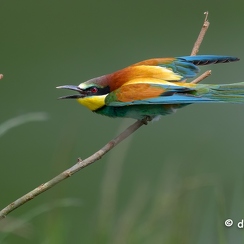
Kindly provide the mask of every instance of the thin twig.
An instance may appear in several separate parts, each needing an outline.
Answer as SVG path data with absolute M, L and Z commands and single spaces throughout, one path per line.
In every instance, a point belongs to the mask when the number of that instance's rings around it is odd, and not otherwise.
M 205 13 L 204 11 L 205 17 L 204 22 L 198 37 L 193 47 L 191 54 L 191 56 L 193 56 L 197 55 L 198 52 L 201 44 L 206 33 L 210 24 L 210 22 L 208 20 L 208 11 L 206 11 Z M 208 70 L 198 77 L 189 83 L 191 83 L 196 84 L 200 82 L 206 78 L 211 75 L 211 70 Z
M 205 16 L 205 18 L 202 28 L 196 41 L 193 47 L 191 54 L 191 56 L 193 56 L 197 55 L 198 52 L 201 44 L 205 35 L 210 24 L 210 22 L 208 20 L 208 12 L 204 12 Z
M 191 83 L 196 84 L 200 82 L 204 79 L 211 75 L 211 70 L 208 70 L 206 71 L 201 75 L 189 83 Z
M 10 204 L 0 211 L 0 220 L 6 217 L 6 215 L 35 197 L 44 192 L 65 179 L 71 176 L 83 168 L 93 163 L 98 160 L 118 144 L 132 134 L 143 125 L 147 123 L 147 119 L 143 121 L 137 121 L 125 130 L 118 136 L 114 139 L 107 143 L 106 145 L 91 156 L 84 160 L 78 159 L 78 161 L 75 165 L 43 184 L 21 197 L 16 200 Z M 205 13 L 206 16 L 203 27 L 195 44 L 191 55 L 196 55 L 209 25 L 209 23 L 207 20 L 208 12 Z
M 105 154 L 122 141 L 138 129 L 143 125 L 144 125 L 143 121 L 136 121 L 135 123 L 130 126 L 118 136 L 114 139 L 109 142 L 102 148 L 92 155 L 86 159 L 85 160 L 81 160 L 79 159 L 77 163 L 73 166 L 60 174 L 49 181 L 41 185 L 15 201 L 10 204 L 0 211 L 0 220 L 6 217 L 7 214 L 11 212 L 15 209 L 32 199 L 38 195 L 49 189 L 58 183 L 67 178 L 71 176 L 83 168 L 91 164 L 100 159 Z

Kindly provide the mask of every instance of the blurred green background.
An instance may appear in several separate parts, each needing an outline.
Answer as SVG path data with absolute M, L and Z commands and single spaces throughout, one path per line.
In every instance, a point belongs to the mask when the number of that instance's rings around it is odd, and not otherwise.
M 78 157 L 86 158 L 134 121 L 132 120 L 111 119 L 94 114 L 74 101 L 59 101 L 57 97 L 67 95 L 67 91 L 55 90 L 56 85 L 78 84 L 88 79 L 111 72 L 147 58 L 189 55 L 204 20 L 203 13 L 208 10 L 211 24 L 198 54 L 215 54 L 232 55 L 244 58 L 243 10 L 244 2 L 240 0 L 226 1 L 215 0 L 197 1 L 188 0 L 180 1 L 139 0 L 109 1 L 48 0 L 36 1 L 2 0 L 0 6 L 0 73 L 4 74 L 1 84 L 1 127 L 7 120 L 31 113 L 41 112 L 41 118 L 49 117 L 45 121 L 25 123 L 9 130 L 1 136 L 0 171 L 0 209 L 9 203 L 73 165 Z M 176 114 L 164 117 L 159 121 L 143 127 L 102 159 L 11 213 L 5 221 L 0 224 L 0 243 L 165 243 L 244 243 L 244 229 L 238 229 L 237 224 L 244 216 L 244 189 L 243 185 L 244 105 L 212 105 L 192 105 L 180 110 Z M 214 83 L 229 83 L 243 81 L 243 61 L 235 63 L 212 66 L 213 75 L 203 82 Z M 228 229 L 223 223 L 228 217 L 234 220 L 234 225 Z

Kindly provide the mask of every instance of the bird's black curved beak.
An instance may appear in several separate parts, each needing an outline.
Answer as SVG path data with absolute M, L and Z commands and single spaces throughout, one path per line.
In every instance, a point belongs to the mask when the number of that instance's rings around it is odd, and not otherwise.
M 59 86 L 55 88 L 62 89 L 67 89 L 79 92 L 79 94 L 75 95 L 71 95 L 59 97 L 58 99 L 75 99 L 82 98 L 86 96 L 86 93 L 83 91 L 85 90 L 83 90 L 77 86 L 71 85 L 66 85 L 62 86 Z

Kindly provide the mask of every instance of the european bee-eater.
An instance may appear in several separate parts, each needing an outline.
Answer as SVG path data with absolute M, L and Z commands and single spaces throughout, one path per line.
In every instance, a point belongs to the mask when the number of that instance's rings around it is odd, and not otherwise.
M 91 79 L 77 86 L 71 85 L 60 86 L 56 88 L 63 88 L 76 91 L 79 94 L 60 97 L 63 99 L 75 99 L 80 103 L 96 113 L 111 117 L 126 117 L 141 120 L 146 118 L 153 119 L 159 115 L 164 115 L 169 114 L 177 109 L 190 104 L 197 103 L 244 103 L 244 82 L 232 84 L 212 85 L 214 84 L 201 84 L 185 83 L 186 79 L 195 77 L 199 70 L 198 65 L 203 65 L 219 63 L 226 63 L 239 60 L 238 58 L 229 56 L 205 55 L 187 56 L 175 58 L 158 58 L 146 60 L 132 65 L 110 74 Z

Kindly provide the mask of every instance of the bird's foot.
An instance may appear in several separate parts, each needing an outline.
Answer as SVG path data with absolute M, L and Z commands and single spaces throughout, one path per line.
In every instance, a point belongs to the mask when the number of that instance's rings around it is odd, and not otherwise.
M 149 116 L 144 116 L 146 117 L 141 120 L 144 125 L 147 125 L 148 123 L 148 122 L 152 121 L 152 118 Z

